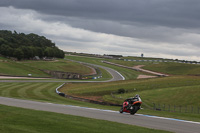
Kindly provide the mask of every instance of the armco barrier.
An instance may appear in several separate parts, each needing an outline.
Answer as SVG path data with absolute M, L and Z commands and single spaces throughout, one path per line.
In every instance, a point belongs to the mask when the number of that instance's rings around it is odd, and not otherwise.
M 60 95 L 61 96 L 65 97 L 65 94 L 61 92 L 58 91 L 58 89 L 59 89 L 66 84 L 64 82 L 63 84 L 57 87 L 56 89 L 56 93 Z

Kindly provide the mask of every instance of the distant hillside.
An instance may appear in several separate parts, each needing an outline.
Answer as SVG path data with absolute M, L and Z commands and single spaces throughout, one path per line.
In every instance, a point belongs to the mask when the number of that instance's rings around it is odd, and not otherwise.
M 6 30 L 0 30 L 0 54 L 6 56 L 10 57 L 14 57 L 18 59 L 18 60 L 25 59 L 31 59 L 36 56 L 39 56 L 40 58 L 45 57 L 51 57 L 64 58 L 64 51 L 60 50 L 59 48 L 55 46 L 55 43 L 54 43 L 43 36 L 40 36 L 36 34 L 30 33 L 32 34 L 17 33 L 15 30 L 14 32 Z

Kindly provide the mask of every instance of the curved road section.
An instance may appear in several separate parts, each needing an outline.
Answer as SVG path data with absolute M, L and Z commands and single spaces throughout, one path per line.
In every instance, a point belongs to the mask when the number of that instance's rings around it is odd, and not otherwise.
M 114 81 L 125 80 L 125 78 L 118 72 L 113 69 L 103 66 L 89 63 L 82 62 L 73 60 L 65 59 L 67 60 L 79 63 L 87 65 L 96 67 L 104 69 L 111 74 L 113 78 L 111 80 L 103 81 L 100 82 L 109 82 Z
M 156 129 L 166 130 L 179 133 L 199 133 L 200 129 L 200 123 L 198 122 L 186 121 L 175 119 L 166 118 L 153 116 L 149 116 L 140 114 L 133 115 L 127 114 L 120 114 L 118 111 L 104 110 L 92 108 L 79 107 L 79 106 L 64 105 L 49 103 L 45 103 L 26 100 L 22 100 L 10 98 L 0 97 L 0 104 L 31 109 L 38 110 L 53 112 L 73 115 L 86 117 L 104 120 L 112 121 L 131 125 L 135 125 L 145 127 Z

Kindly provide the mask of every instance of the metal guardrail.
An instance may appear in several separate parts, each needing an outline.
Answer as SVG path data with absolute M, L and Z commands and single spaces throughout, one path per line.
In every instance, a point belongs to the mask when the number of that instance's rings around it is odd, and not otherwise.
M 64 97 L 67 95 L 63 93 L 58 91 L 58 89 L 59 89 L 65 85 L 65 83 L 63 83 L 63 84 L 57 87 L 56 89 L 56 93 L 61 96 L 65 96 Z

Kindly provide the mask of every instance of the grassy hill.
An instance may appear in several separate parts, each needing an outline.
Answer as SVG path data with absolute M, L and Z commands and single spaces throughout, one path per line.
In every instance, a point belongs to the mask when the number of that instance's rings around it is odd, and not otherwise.
M 85 75 L 83 74 L 88 74 L 92 72 L 92 70 L 88 67 L 84 65 L 77 63 L 69 61 L 61 60 L 57 60 L 55 61 L 30 61 L 20 62 L 20 64 L 30 67 L 33 67 L 39 69 L 48 70 L 59 71 L 68 72 L 79 73 Z
M 152 103 L 153 102 L 158 103 L 163 103 L 176 104 L 181 105 L 188 104 L 196 106 L 200 106 L 200 103 L 196 101 L 198 101 L 200 97 L 200 77 L 195 77 L 178 76 L 174 77 L 170 77 L 160 78 L 151 79 L 135 80 L 121 81 L 117 82 L 101 83 L 89 83 L 70 84 L 67 86 L 62 88 L 61 91 L 66 93 L 67 94 L 77 95 L 89 97 L 90 96 L 102 96 L 104 100 L 120 104 L 128 97 L 132 97 L 136 94 L 140 94 L 142 98 L 145 103 L 151 105 Z M 129 93 L 121 94 L 119 95 L 123 98 L 113 98 L 111 95 L 112 92 L 116 92 L 121 88 L 125 89 Z
M 28 74 L 32 74 L 33 77 L 50 77 L 49 75 L 43 72 L 36 68 L 30 66 L 30 67 L 24 65 L 19 63 L 20 62 L 16 62 L 9 60 L 1 60 L 0 63 L 0 74 L 3 75 L 19 76 L 28 76 Z
M 0 59 L 0 74 L 4 75 L 19 76 L 28 76 L 28 74 L 32 74 L 32 77 L 49 77 L 51 76 L 47 74 L 42 71 L 41 70 L 41 69 L 48 70 L 60 71 L 77 73 L 84 74 L 89 74 L 93 71 L 90 68 L 84 65 L 77 63 L 69 61 L 62 60 L 50 61 L 29 61 L 31 60 L 23 61 L 13 61 L 9 59 L 2 57 Z
M 164 73 L 168 74 L 177 75 L 200 75 L 200 65 L 194 64 L 188 64 L 172 63 L 161 63 L 157 64 L 151 64 L 144 67 L 144 69 L 146 69 L 150 70 Z

